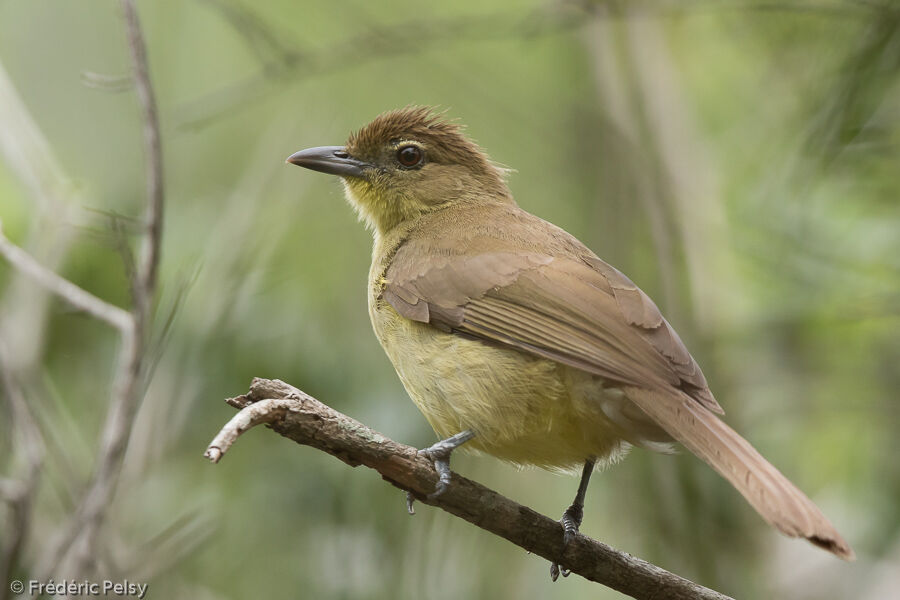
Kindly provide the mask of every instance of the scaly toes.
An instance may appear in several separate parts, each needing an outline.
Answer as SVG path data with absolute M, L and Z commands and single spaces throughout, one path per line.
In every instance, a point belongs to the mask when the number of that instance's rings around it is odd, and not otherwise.
M 427 498 L 433 499 L 445 493 L 449 487 L 451 482 L 450 457 L 454 450 L 475 436 L 474 431 L 466 430 L 440 441 L 431 446 L 418 451 L 418 455 L 425 457 L 432 461 L 435 469 L 440 476 L 433 492 Z M 413 499 L 411 494 L 407 494 L 407 510 L 413 515 L 412 507 Z
M 564 522 L 563 521 L 564 532 L 564 536 L 563 540 L 564 544 L 564 547 L 568 547 L 568 546 L 575 538 L 579 531 L 577 526 L 571 526 Z
M 573 505 L 566 510 L 562 516 L 560 522 L 564 530 L 564 547 L 568 546 L 578 533 L 580 525 L 583 519 L 583 509 L 577 505 Z
M 418 454 L 427 458 L 433 462 L 434 467 L 438 474 L 439 478 L 434 491 L 428 497 L 433 499 L 443 494 L 449 487 L 451 480 L 451 474 L 449 458 L 450 454 L 450 450 L 440 447 L 438 443 L 431 447 L 419 451 Z
M 577 504 L 569 507 L 564 513 L 559 521 L 564 530 L 563 545 L 563 552 L 575 538 L 579 531 L 579 527 L 583 518 L 583 509 Z M 571 572 L 567 569 L 563 568 L 556 562 L 552 562 L 550 570 L 551 580 L 555 582 L 558 578 L 560 574 L 564 577 L 568 577 Z

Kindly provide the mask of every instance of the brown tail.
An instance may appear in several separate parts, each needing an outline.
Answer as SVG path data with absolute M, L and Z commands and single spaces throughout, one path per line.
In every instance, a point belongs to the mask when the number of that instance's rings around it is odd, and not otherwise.
M 683 394 L 658 392 L 636 388 L 626 388 L 626 395 L 674 438 L 711 466 L 734 486 L 766 521 L 788 536 L 804 538 L 846 560 L 855 560 L 853 551 L 815 504 L 754 449 L 751 445 L 712 413 L 694 400 Z

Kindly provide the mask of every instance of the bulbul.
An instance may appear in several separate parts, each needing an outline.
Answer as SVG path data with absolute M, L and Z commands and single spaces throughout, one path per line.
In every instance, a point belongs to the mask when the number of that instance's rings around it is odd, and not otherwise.
M 424 450 L 441 475 L 436 495 L 450 484 L 449 454 L 461 444 L 516 464 L 583 472 L 576 498 L 561 519 L 566 543 L 573 539 L 582 521 L 584 496 L 594 466 L 616 462 L 633 446 L 665 451 L 676 440 L 726 478 L 767 522 L 788 536 L 802 537 L 844 559 L 853 559 L 853 551 L 819 509 L 804 494 L 718 417 L 723 413 L 697 363 L 652 300 L 626 276 L 602 260 L 572 235 L 518 207 L 508 187 L 504 172 L 456 125 L 426 107 L 410 107 L 384 113 L 350 137 L 345 146 L 312 147 L 289 156 L 289 163 L 341 177 L 348 200 L 375 235 L 368 289 L 368 307 L 374 331 L 411 397 L 442 441 Z M 550 572 L 555 580 L 560 568 L 554 563 Z

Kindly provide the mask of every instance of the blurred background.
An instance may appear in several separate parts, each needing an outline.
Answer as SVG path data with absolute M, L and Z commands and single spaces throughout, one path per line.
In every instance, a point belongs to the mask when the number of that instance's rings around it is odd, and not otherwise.
M 147 388 L 133 424 L 114 499 L 105 506 L 90 570 L 67 573 L 53 547 L 72 520 L 96 464 L 119 343 L 116 331 L 54 299 L 0 260 L 0 325 L 5 383 L 0 404 L 0 573 L 20 580 L 49 575 L 149 582 L 149 598 L 619 598 L 623 596 L 577 577 L 550 584 L 547 562 L 439 510 L 423 506 L 409 518 L 401 493 L 370 470 L 356 469 L 259 428 L 243 437 L 217 467 L 203 459 L 202 451 L 234 411 L 221 400 L 245 392 L 253 376 L 283 379 L 398 441 L 421 447 L 436 439 L 407 396 L 369 327 L 365 288 L 372 236 L 354 219 L 336 179 L 284 165 L 284 157 L 305 147 L 336 144 L 384 110 L 412 104 L 437 105 L 461 122 L 496 161 L 513 169 L 510 185 L 520 206 L 572 232 L 653 296 L 700 362 L 731 424 L 816 501 L 852 544 L 859 558 L 851 565 L 769 528 L 725 481 L 689 453 L 667 456 L 636 450 L 621 464 L 595 477 L 588 494 L 583 532 L 731 596 L 882 599 L 900 593 L 900 5 L 889 0 L 675 1 L 462 1 L 454 3 L 162 0 L 138 2 L 161 119 L 166 198 L 160 280 L 146 361 Z M 146 196 L 142 124 L 119 2 L 0 1 L 0 217 L 5 235 L 50 268 L 111 303 L 129 307 L 128 248 L 138 244 Z M 454 469 L 556 519 L 578 487 L 576 478 L 508 466 L 488 457 L 455 455 Z M 22 482 L 34 484 L 27 504 L 15 493 Z

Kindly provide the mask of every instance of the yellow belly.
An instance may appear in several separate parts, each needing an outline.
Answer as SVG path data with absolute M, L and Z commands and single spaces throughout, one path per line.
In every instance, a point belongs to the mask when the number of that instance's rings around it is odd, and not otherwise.
M 587 458 L 594 457 L 601 461 L 613 461 L 623 456 L 631 445 L 624 440 L 632 437 L 620 424 L 608 418 L 607 413 L 622 402 L 621 392 L 604 388 L 601 381 L 586 373 L 512 349 L 490 346 L 478 341 L 443 332 L 431 326 L 405 319 L 383 301 L 375 300 L 370 310 L 374 329 L 408 393 L 439 436 L 444 438 L 470 428 L 477 436 L 465 446 L 517 464 L 529 464 L 555 470 L 577 470 Z

